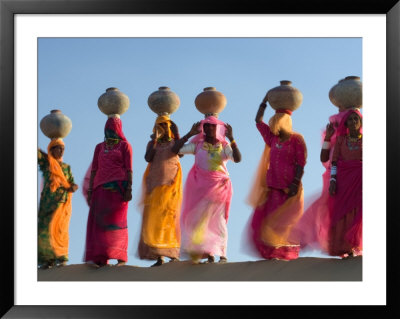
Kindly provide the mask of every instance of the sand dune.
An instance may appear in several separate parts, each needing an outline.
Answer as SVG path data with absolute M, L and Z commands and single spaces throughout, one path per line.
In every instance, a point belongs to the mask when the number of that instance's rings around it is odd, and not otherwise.
M 45 281 L 362 281 L 362 257 L 351 258 L 346 260 L 327 258 L 317 258 L 305 257 L 291 261 L 263 260 L 250 262 L 229 262 L 225 264 L 205 264 L 193 265 L 188 261 L 184 261 L 172 263 L 167 263 L 159 267 L 151 267 L 125 266 L 119 267 L 111 266 L 95 269 L 83 264 L 68 265 L 63 267 L 43 270 L 38 270 L 38 281 Z

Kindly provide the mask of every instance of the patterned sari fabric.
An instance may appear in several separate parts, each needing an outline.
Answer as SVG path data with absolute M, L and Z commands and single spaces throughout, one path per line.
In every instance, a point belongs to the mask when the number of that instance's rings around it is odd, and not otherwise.
M 158 143 L 156 147 L 156 152 L 151 163 L 149 163 L 143 177 L 142 196 L 141 205 L 143 208 L 143 216 L 140 241 L 139 244 L 139 257 L 142 259 L 156 259 L 161 256 L 165 256 L 171 258 L 179 258 L 180 246 L 180 208 L 182 197 L 182 172 L 178 156 L 170 150 L 174 144 L 174 140 L 171 141 L 163 143 Z
M 95 170 L 96 173 L 93 185 L 93 190 L 87 225 L 85 255 L 84 260 L 87 262 L 91 261 L 100 264 L 107 264 L 109 259 L 117 259 L 123 261 L 127 261 L 128 236 L 127 219 L 128 202 L 125 202 L 123 197 L 128 181 L 128 171 L 132 171 L 132 150 L 131 145 L 127 141 L 122 131 L 122 124 L 120 118 L 109 118 L 106 123 L 105 130 L 105 136 L 113 138 L 118 137 L 119 139 L 111 149 L 107 148 L 104 142 L 98 144 L 95 150 L 92 163 L 87 174 Z M 83 191 L 85 196 L 87 196 L 88 183 L 90 179 L 86 176 L 84 180 Z
M 38 216 L 38 263 L 41 264 L 59 262 L 63 262 L 68 260 L 68 251 L 69 237 L 68 232 L 71 213 L 72 210 L 71 203 L 72 194 L 66 190 L 70 185 L 74 184 L 74 181 L 70 166 L 65 163 L 58 163 L 51 155 L 50 149 L 56 145 L 63 145 L 62 140 L 52 140 L 49 145 L 48 150 L 50 156 L 39 151 L 38 154 L 38 161 L 39 167 L 43 174 L 44 182 L 41 194 Z M 56 170 L 56 175 L 54 172 L 54 167 L 58 167 Z
M 290 197 L 287 195 L 289 191 L 289 187 L 295 176 L 295 166 L 298 165 L 304 168 L 306 161 L 306 147 L 302 136 L 294 132 L 287 141 L 281 143 L 278 136 L 273 135 L 268 125 L 261 121 L 257 126 L 266 144 L 263 154 L 256 176 L 255 184 L 249 197 L 249 202 L 255 209 L 254 213 L 251 219 L 249 233 L 249 237 L 252 241 L 254 247 L 260 256 L 266 259 L 270 259 L 275 258 L 289 260 L 298 258 L 300 247 L 300 243 L 295 232 L 296 226 L 302 215 L 303 211 L 303 189 L 301 183 L 297 195 Z

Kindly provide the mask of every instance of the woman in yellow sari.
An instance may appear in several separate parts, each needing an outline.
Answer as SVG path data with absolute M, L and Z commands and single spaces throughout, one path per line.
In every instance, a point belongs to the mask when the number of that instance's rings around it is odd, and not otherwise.
M 168 116 L 159 116 L 156 120 L 153 130 L 152 139 L 148 144 L 146 149 L 145 160 L 149 163 L 143 177 L 141 206 L 143 207 L 143 214 L 141 234 L 138 250 L 140 259 L 158 260 L 153 266 L 161 266 L 164 262 L 164 257 L 169 257 L 171 262 L 179 260 L 180 242 L 180 228 L 179 226 L 180 218 L 179 214 L 182 197 L 182 172 L 179 160 L 179 156 L 170 150 L 179 138 L 177 126 L 170 120 Z

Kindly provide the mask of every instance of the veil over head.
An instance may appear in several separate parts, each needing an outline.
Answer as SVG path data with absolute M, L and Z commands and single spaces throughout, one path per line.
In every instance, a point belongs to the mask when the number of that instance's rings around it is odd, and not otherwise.
M 66 146 L 61 138 L 57 138 L 55 139 L 51 139 L 50 143 L 49 143 L 47 148 L 48 152 L 48 156 L 50 176 L 51 183 L 50 185 L 50 189 L 53 193 L 54 192 L 56 191 L 58 187 L 62 186 L 66 188 L 70 188 L 70 184 L 67 180 L 65 176 L 59 163 L 60 162 L 62 162 L 62 158 L 61 158 L 57 160 L 53 157 L 51 150 L 53 147 L 60 146 Z
M 228 142 L 225 141 L 225 134 L 226 130 L 224 121 L 219 120 L 214 116 L 208 116 L 208 117 L 201 121 L 200 124 L 200 133 L 193 137 L 190 142 L 192 143 L 196 143 L 196 144 L 205 140 L 205 135 L 203 126 L 207 123 L 217 125 L 216 132 L 216 139 L 220 142 L 224 144 Z
M 123 140 L 126 141 L 127 141 L 122 130 L 122 122 L 120 118 L 118 117 L 111 117 L 106 121 L 105 128 L 105 135 L 107 136 L 106 130 L 112 131 Z
M 340 136 L 344 136 L 348 134 L 348 129 L 346 125 L 346 122 L 348 118 L 351 114 L 357 114 L 360 118 L 362 121 L 362 115 L 358 109 L 353 109 L 346 111 L 346 112 L 341 121 L 337 130 L 337 135 Z M 360 129 L 360 133 L 362 134 L 362 126 Z
M 154 135 L 157 129 L 158 130 L 163 134 L 161 135 L 168 134 L 166 135 L 170 138 L 175 138 L 174 135 L 171 130 L 171 121 L 169 117 L 170 116 L 162 115 L 156 118 L 155 124 L 153 130 Z M 167 123 L 167 131 L 166 133 L 160 124 L 162 123 Z

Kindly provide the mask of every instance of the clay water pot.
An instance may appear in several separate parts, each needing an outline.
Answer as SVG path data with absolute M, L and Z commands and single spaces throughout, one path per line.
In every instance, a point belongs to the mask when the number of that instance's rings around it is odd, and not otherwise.
M 150 94 L 148 98 L 148 105 L 152 111 L 159 115 L 169 115 L 173 113 L 178 109 L 180 104 L 180 100 L 177 94 L 172 91 L 169 87 L 162 86 L 156 91 Z
M 292 81 L 283 80 L 279 82 L 281 85 L 273 88 L 268 91 L 267 96 L 268 102 L 274 110 L 285 109 L 293 111 L 299 108 L 303 100 L 303 96 L 301 92 L 296 88 L 292 86 Z
M 45 135 L 51 139 L 56 138 L 63 138 L 67 136 L 70 132 L 72 127 L 72 123 L 70 119 L 59 110 L 51 110 L 50 114 L 44 116 L 40 122 L 40 128 L 44 135 Z
M 333 104 L 338 107 L 351 108 L 355 107 L 360 108 L 362 107 L 362 82 L 360 81 L 360 77 L 356 76 L 348 76 L 341 80 L 329 90 L 329 98 L 332 103 Z
M 124 113 L 128 110 L 130 103 L 128 96 L 122 92 L 117 88 L 112 87 L 105 90 L 107 91 L 101 95 L 98 100 L 98 106 L 101 111 L 108 116 L 112 116 L 116 114 L 120 115 Z
M 215 87 L 206 87 L 195 99 L 195 105 L 198 110 L 206 116 L 211 115 L 217 116 L 225 107 L 227 103 L 227 99 L 221 92 L 217 91 Z

